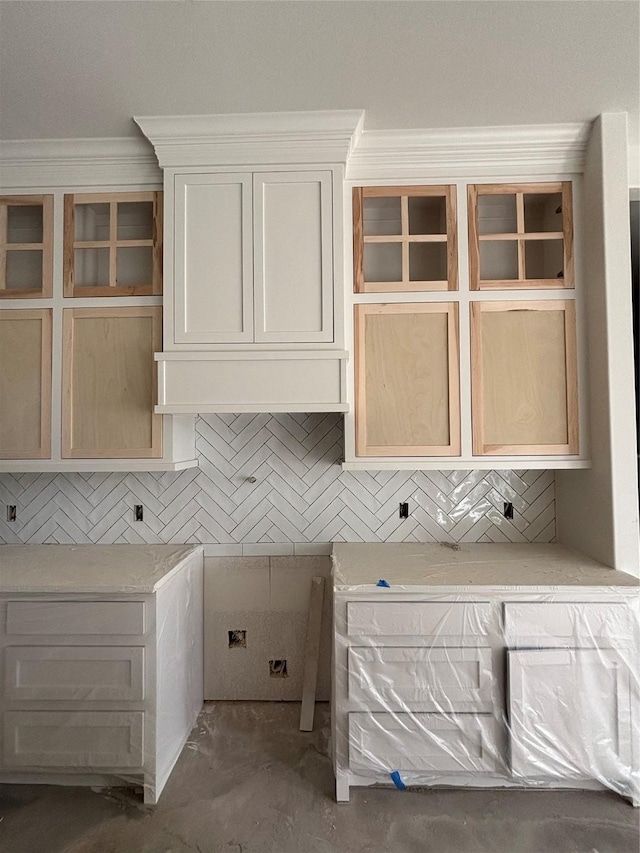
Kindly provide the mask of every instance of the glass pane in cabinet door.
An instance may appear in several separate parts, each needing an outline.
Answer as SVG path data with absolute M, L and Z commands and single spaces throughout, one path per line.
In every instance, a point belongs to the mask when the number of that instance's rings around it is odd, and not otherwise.
M 518 279 L 518 251 L 517 240 L 501 241 L 497 240 L 480 241 L 480 281 L 487 281 L 497 280 L 501 281 Z
M 42 290 L 43 265 L 42 250 L 9 250 L 6 254 L 6 290 L 16 291 L 37 290 Z
M 117 206 L 117 240 L 151 240 L 153 236 L 153 202 L 120 202 Z
M 516 195 L 512 194 L 495 194 L 485 195 L 479 194 L 477 206 L 478 226 L 479 235 L 492 234 L 502 234 L 517 233 Z
M 74 254 L 74 286 L 79 287 L 88 287 L 109 286 L 109 248 L 90 248 L 88 249 L 75 249 Z
M 363 197 L 363 236 L 393 236 L 402 234 L 401 215 L 401 202 L 399 197 Z
M 446 216 L 446 197 L 414 196 L 409 196 L 408 202 L 409 234 L 415 235 L 438 234 L 446 234 L 447 229 Z
M 76 204 L 74 212 L 75 222 L 75 241 L 108 241 L 110 237 L 110 205 L 106 203 L 98 203 L 94 204 Z
M 422 281 L 447 281 L 447 244 L 443 242 L 417 242 L 409 244 L 409 278 L 411 282 Z
M 401 243 L 364 243 L 364 282 L 402 282 L 402 248 Z
M 7 210 L 7 243 L 11 244 L 30 243 L 43 243 L 43 210 L 41 205 L 8 205 Z
M 550 232 L 562 232 L 563 228 L 562 213 L 562 193 L 524 193 L 524 216 L 525 232 L 529 233 Z
M 151 285 L 153 276 L 153 247 L 119 247 L 117 251 L 116 282 L 118 286 L 132 286 Z
M 563 240 L 527 240 L 525 244 L 525 278 L 529 280 L 534 279 L 540 280 L 564 278 Z

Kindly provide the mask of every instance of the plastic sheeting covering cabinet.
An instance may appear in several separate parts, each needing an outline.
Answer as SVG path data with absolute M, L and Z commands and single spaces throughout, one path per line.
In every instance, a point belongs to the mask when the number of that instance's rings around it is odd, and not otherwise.
M 438 545 L 339 545 L 334 546 L 334 626 L 333 743 L 337 801 L 348 801 L 350 786 L 385 784 L 402 788 L 413 785 L 502 786 L 608 788 L 640 805 L 640 601 L 636 579 L 594 563 L 560 546 L 459 546 L 455 552 Z

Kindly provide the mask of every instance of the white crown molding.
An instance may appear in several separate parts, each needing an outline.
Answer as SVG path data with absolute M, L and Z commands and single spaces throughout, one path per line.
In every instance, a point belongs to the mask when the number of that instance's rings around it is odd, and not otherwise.
M 131 184 L 158 187 L 162 187 L 162 173 L 152 150 L 147 141 L 141 138 L 107 138 L 75 139 L 12 140 L 0 142 L 0 186 L 15 189 L 95 186 L 106 187 Z
M 416 180 L 443 177 L 501 177 L 536 174 L 579 173 L 583 171 L 590 123 L 570 124 L 412 130 L 380 130 L 364 131 L 347 167 L 347 179 L 356 181 L 409 178 Z
M 134 117 L 135 121 L 153 145 L 161 168 L 178 168 L 188 166 L 233 166 L 278 165 L 316 163 L 346 163 L 360 136 L 364 120 L 364 110 L 339 110 L 329 111 L 234 114 L 195 116 Z

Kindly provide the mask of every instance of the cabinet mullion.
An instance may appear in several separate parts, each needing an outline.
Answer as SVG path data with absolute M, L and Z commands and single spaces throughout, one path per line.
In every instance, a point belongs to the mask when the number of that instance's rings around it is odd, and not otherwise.
M 117 287 L 117 221 L 118 217 L 117 208 L 117 202 L 111 200 L 109 208 L 109 261 L 109 287 Z

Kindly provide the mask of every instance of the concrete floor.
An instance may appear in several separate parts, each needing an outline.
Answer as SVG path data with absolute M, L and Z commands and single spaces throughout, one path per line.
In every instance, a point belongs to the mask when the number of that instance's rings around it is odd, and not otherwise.
M 487 853 L 639 853 L 639 811 L 614 794 L 589 792 L 434 790 L 407 791 L 354 789 L 351 804 L 338 806 L 333 800 L 333 774 L 328 755 L 329 720 L 328 705 L 319 705 L 314 733 L 298 732 L 298 703 L 228 703 L 209 702 L 156 807 L 145 807 L 134 792 L 118 788 L 99 793 L 80 788 L 0 785 L 0 850 L 10 853 L 281 853 Z

